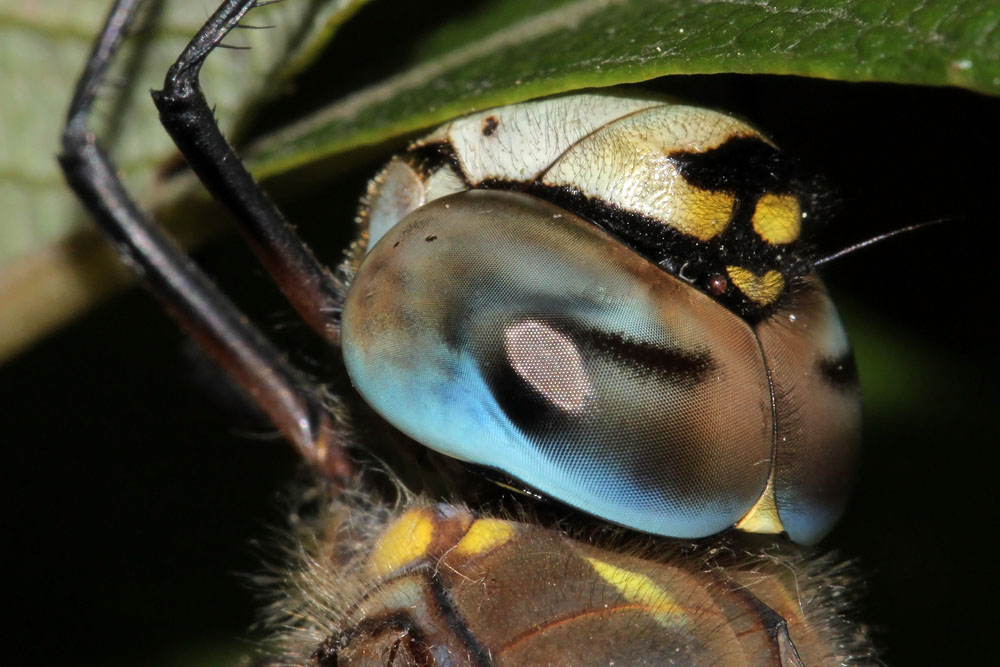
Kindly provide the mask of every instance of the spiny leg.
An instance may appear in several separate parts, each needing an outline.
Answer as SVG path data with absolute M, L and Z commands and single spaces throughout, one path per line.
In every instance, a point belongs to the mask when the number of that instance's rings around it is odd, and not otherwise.
M 189 164 L 215 198 L 228 207 L 249 244 L 276 283 L 305 321 L 331 344 L 338 345 L 342 287 L 329 270 L 318 262 L 275 205 L 246 169 L 219 129 L 199 83 L 199 74 L 205 59 L 250 10 L 268 3 L 251 0 L 226 0 L 190 42 L 167 73 L 163 90 L 154 92 L 153 97 L 163 124 Z
M 62 151 L 58 159 L 68 182 L 114 245 L 123 261 L 130 266 L 179 322 L 243 388 L 308 462 L 312 463 L 335 484 L 346 485 L 353 476 L 353 466 L 338 439 L 328 412 L 306 378 L 286 361 L 274 347 L 220 291 L 177 245 L 146 215 L 128 193 L 108 155 L 102 150 L 89 126 L 96 95 L 141 0 L 118 0 L 109 14 L 75 90 L 62 136 Z

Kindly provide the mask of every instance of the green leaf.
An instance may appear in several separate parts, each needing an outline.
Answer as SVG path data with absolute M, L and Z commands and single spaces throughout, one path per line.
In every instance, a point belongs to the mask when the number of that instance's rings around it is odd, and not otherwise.
M 667 75 L 723 73 L 782 74 L 845 80 L 959 86 L 995 95 L 1000 93 L 1000 5 L 991 0 L 799 0 L 749 1 L 575 0 L 508 0 L 491 3 L 474 19 L 443 27 L 426 38 L 399 74 L 355 93 L 257 144 L 252 152 L 256 173 L 266 176 L 364 145 L 381 142 L 471 111 L 565 91 L 643 81 Z
M 0 359 L 39 334 L 87 306 L 98 295 L 121 283 L 125 276 L 109 253 L 91 237 L 88 219 L 67 188 L 55 161 L 61 127 L 73 86 L 91 48 L 91 43 L 111 3 L 107 0 L 50 0 L 43 2 L 0 0 L 0 80 L 4 81 L 5 99 L 0 108 L 0 298 Z M 100 100 L 97 128 L 135 195 L 143 202 L 153 198 L 160 168 L 176 159 L 174 146 L 161 127 L 149 97 L 149 89 L 161 87 L 165 71 L 207 17 L 204 2 L 192 0 L 155 3 L 134 31 Z M 283 88 L 288 78 L 310 62 L 340 24 L 367 0 L 299 0 L 271 5 L 254 12 L 247 24 L 276 26 L 273 30 L 240 30 L 227 43 L 252 47 L 250 51 L 220 51 L 207 61 L 202 78 L 224 128 L 243 127 L 261 102 Z

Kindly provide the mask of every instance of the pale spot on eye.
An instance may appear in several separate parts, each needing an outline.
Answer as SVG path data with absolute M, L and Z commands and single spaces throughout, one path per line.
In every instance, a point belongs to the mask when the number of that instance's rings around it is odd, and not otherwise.
M 593 392 L 583 361 L 573 341 L 567 336 L 543 323 L 528 320 L 512 324 L 504 332 L 504 345 L 507 358 L 512 368 L 522 379 L 554 405 L 567 412 L 578 412 L 584 409 Z

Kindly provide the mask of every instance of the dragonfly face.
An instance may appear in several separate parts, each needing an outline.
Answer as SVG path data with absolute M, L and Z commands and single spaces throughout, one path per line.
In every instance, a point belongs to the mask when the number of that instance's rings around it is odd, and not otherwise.
M 859 395 L 853 357 L 838 315 L 802 249 L 801 226 L 806 198 L 787 158 L 750 126 L 718 112 L 650 99 L 583 93 L 491 110 L 453 122 L 420 141 L 375 180 L 364 216 L 368 226 L 355 251 L 358 268 L 343 309 L 343 348 L 347 369 L 360 393 L 387 420 L 416 440 L 445 454 L 499 470 L 562 502 L 626 527 L 670 537 L 706 537 L 736 525 L 754 532 L 788 533 L 796 542 L 814 542 L 829 530 L 846 500 L 860 425 Z
M 446 654 L 503 662 L 485 636 L 488 629 L 509 633 L 499 645 L 543 652 L 532 655 L 552 655 L 552 651 L 578 649 L 581 655 L 599 659 L 605 657 L 600 648 L 576 641 L 584 634 L 569 632 L 543 649 L 547 636 L 535 632 L 540 623 L 513 629 L 493 623 L 499 617 L 486 615 L 483 604 L 493 602 L 501 612 L 516 608 L 518 601 L 538 601 L 519 620 L 531 620 L 530 611 L 566 628 L 545 595 L 529 596 L 503 581 L 519 583 L 526 571 L 553 590 L 566 593 L 566 567 L 577 567 L 578 582 L 584 590 L 600 592 L 599 601 L 614 608 L 614 613 L 586 605 L 569 616 L 611 617 L 634 635 L 628 637 L 635 656 L 648 652 L 651 664 L 671 646 L 685 656 L 678 664 L 699 664 L 695 655 L 711 655 L 715 649 L 730 655 L 757 655 L 756 650 L 726 642 L 742 640 L 707 635 L 692 619 L 754 617 L 743 637 L 761 637 L 758 651 L 773 651 L 790 665 L 789 640 L 806 664 L 815 664 L 814 657 L 835 655 L 829 644 L 839 642 L 860 658 L 868 649 L 852 645 L 858 634 L 840 621 L 818 626 L 796 616 L 797 582 L 783 582 L 752 556 L 738 555 L 732 561 L 709 548 L 692 552 L 660 538 L 632 539 L 624 532 L 602 538 L 590 535 L 584 530 L 561 533 L 526 517 L 512 523 L 472 514 L 459 505 L 432 505 L 414 500 L 404 511 L 391 512 L 368 499 L 361 502 L 334 501 L 332 513 L 351 512 L 346 522 L 341 516 L 322 522 L 319 543 L 332 566 L 320 574 L 307 568 L 299 573 L 306 579 L 315 575 L 319 597 L 304 599 L 304 608 L 310 625 L 298 627 L 290 635 L 296 646 L 284 655 L 291 664 L 367 664 L 374 661 L 438 665 Z M 764 309 L 774 281 L 744 291 L 739 285 L 759 282 L 728 267 L 742 268 L 733 263 L 708 276 L 723 275 L 727 286 L 720 290 L 717 280 L 699 281 L 693 292 L 721 290 L 720 301 L 734 285 L 740 292 L 735 308 L 741 321 L 759 321 L 746 301 L 748 294 L 766 295 L 755 301 Z M 585 393 L 554 389 L 542 368 L 506 358 L 521 383 L 544 395 L 549 404 L 570 409 Z M 569 349 L 567 332 L 538 319 L 502 327 L 501 343 L 521 335 L 547 343 L 549 348 Z M 425 626 L 391 613 L 404 607 L 399 600 L 422 604 L 443 590 L 454 596 L 462 589 L 466 605 L 420 607 L 425 616 L 416 618 L 443 632 L 434 644 Z M 824 504 L 825 518 L 804 521 L 800 539 L 813 540 L 827 528 L 842 502 L 842 490 L 835 493 L 837 500 Z M 559 555 L 562 570 L 551 576 L 544 574 L 542 564 L 516 559 L 542 546 Z M 673 600 L 678 597 L 688 600 L 704 592 L 705 602 L 686 614 L 678 613 Z M 442 610 L 460 613 L 469 623 L 440 626 Z M 818 590 L 830 590 L 829 573 L 822 568 L 802 571 L 817 574 Z M 777 570 L 787 571 L 787 567 L 798 562 L 794 553 L 771 561 Z M 763 498 L 773 476 L 769 470 L 763 482 L 755 482 L 762 492 L 745 494 L 756 499 Z M 476 333 L 469 349 L 478 354 L 488 332 Z M 757 577 L 764 571 L 763 586 L 753 587 L 744 576 L 745 570 Z M 444 567 L 449 572 L 439 578 L 453 577 L 443 589 L 432 580 Z M 580 507 L 613 522 L 633 524 L 616 516 Z M 516 474 L 526 485 L 553 493 L 540 483 Z M 579 388 L 581 378 L 598 377 L 579 371 L 569 386 Z M 574 368 L 573 354 L 562 353 L 563 368 Z M 337 613 L 325 616 L 314 612 L 325 606 L 336 606 Z M 576 367 L 586 367 L 593 360 L 578 353 Z M 773 513 L 782 517 L 780 494 L 775 495 Z M 631 607 L 642 607 L 631 616 L 617 616 L 618 611 Z M 729 598 L 741 589 L 751 591 L 738 602 Z M 735 515 L 725 525 L 740 521 L 747 513 L 731 510 Z M 620 650 L 622 645 L 605 641 L 605 649 Z M 686 582 L 685 576 L 703 575 L 702 581 Z M 766 276 L 768 271 L 754 267 L 753 276 Z M 845 467 L 850 455 L 838 458 L 838 465 Z M 652 638 L 647 647 L 639 648 L 641 638 Z M 670 528 L 650 532 L 682 534 Z M 806 278 L 790 269 L 793 281 Z M 462 641 L 457 654 L 452 651 L 454 641 Z M 673 264 L 685 277 L 683 262 Z M 582 594 L 563 595 L 579 602 Z M 621 371 L 613 368 L 605 374 L 612 377 Z M 491 572 L 500 586 L 490 585 Z M 820 355 L 821 359 L 836 359 L 836 355 Z M 369 278 L 377 284 L 378 272 Z M 471 200 L 460 199 L 462 208 Z M 781 631 L 782 620 L 790 629 Z M 691 535 L 706 532 L 699 527 Z M 836 319 L 826 315 L 828 325 Z
M 707 537 L 733 527 L 759 533 L 788 532 L 796 541 L 815 542 L 839 515 L 851 475 L 860 419 L 853 359 L 837 314 L 802 248 L 800 229 L 807 197 L 778 149 L 745 123 L 717 112 L 640 97 L 582 93 L 495 109 L 455 121 L 417 142 L 373 180 L 361 216 L 364 226 L 342 270 L 348 285 L 340 334 L 346 368 L 360 395 L 390 424 L 418 442 L 450 456 L 495 469 L 555 500 L 608 521 L 659 536 L 645 539 L 626 529 L 590 536 L 570 517 L 559 530 L 539 520 L 496 519 L 455 504 L 428 505 L 416 499 L 391 512 L 335 500 L 336 513 L 319 527 L 321 547 L 296 574 L 303 600 L 277 619 L 289 664 L 523 665 L 528 664 L 834 664 L 868 657 L 863 634 L 844 620 L 828 563 L 812 563 L 785 542 L 766 558 L 734 542 L 695 546 L 662 538 Z M 340 556 L 345 541 L 359 546 Z M 309 639 L 326 632 L 321 647 Z

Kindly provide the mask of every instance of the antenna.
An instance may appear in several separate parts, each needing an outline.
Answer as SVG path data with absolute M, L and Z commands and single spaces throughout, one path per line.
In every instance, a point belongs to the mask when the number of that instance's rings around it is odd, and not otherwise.
M 946 222 L 952 222 L 961 218 L 950 217 L 932 220 L 914 224 L 893 230 L 856 243 L 841 249 L 825 257 L 819 259 L 814 262 L 814 265 L 819 266 L 854 252 L 889 239 L 904 233 L 907 233 Z

